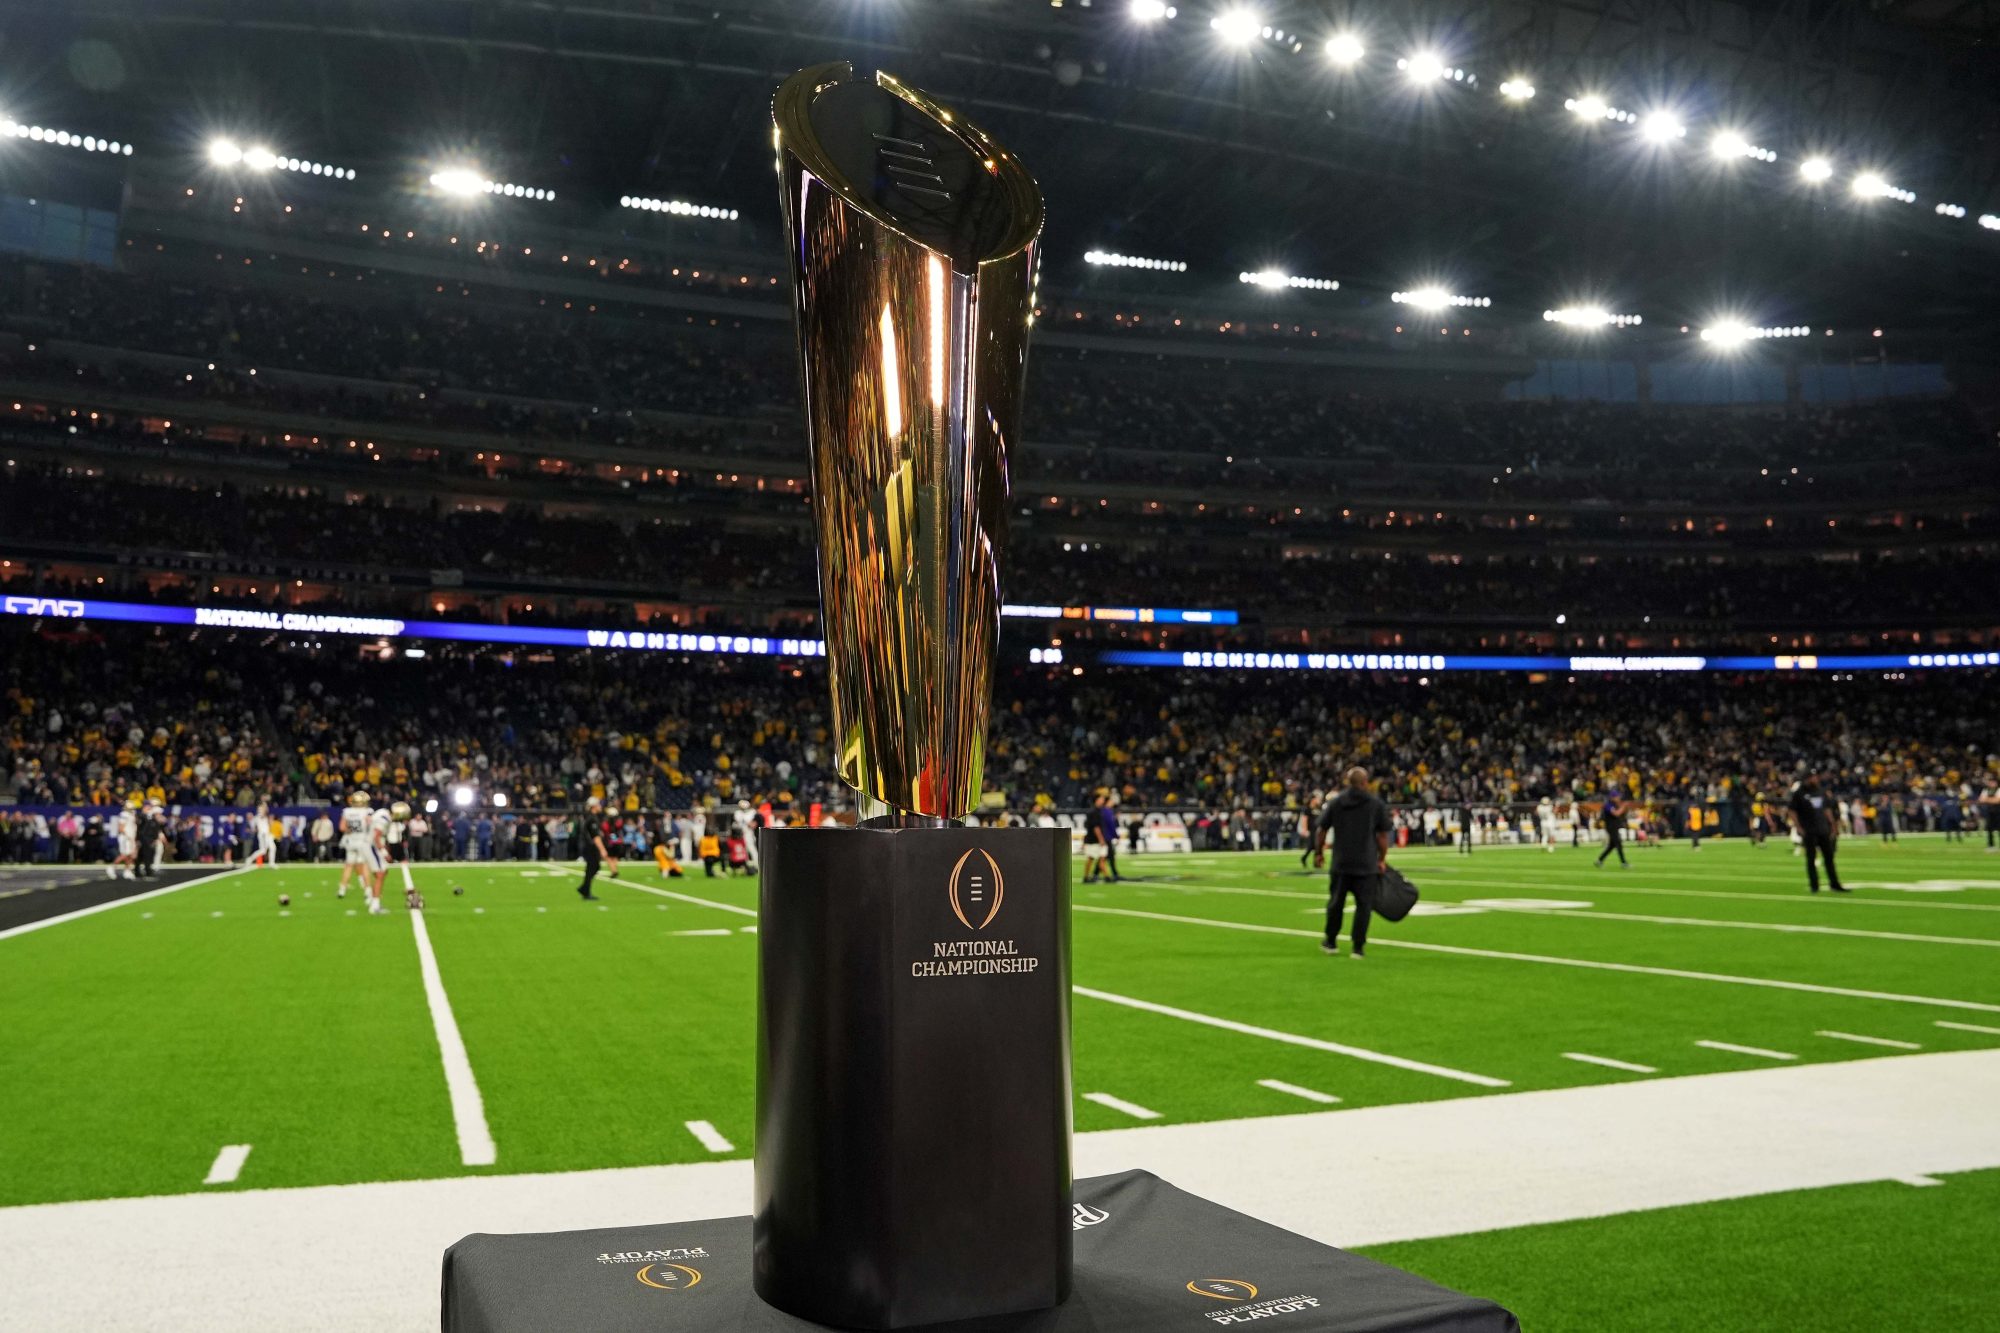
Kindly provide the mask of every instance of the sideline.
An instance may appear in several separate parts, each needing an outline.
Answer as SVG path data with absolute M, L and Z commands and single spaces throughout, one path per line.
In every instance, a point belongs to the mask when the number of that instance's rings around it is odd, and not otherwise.
M 2000 1049 L 1886 1057 L 1201 1123 L 1121 1128 L 1076 1136 L 1077 1176 L 1142 1168 L 1214 1201 L 1329 1244 L 1356 1247 L 1824 1187 L 2000 1168 Z M 52 1333 L 131 1326 L 135 1312 L 130 1284 L 104 1281 L 103 1255 L 146 1275 L 146 1325 L 158 1329 L 301 1327 L 436 1330 L 439 1255 L 465 1233 L 575 1230 L 743 1215 L 752 1205 L 752 1162 L 742 1159 L 671 1166 L 157 1196 L 0 1209 L 0 1281 L 11 1320 Z
M 0 941 L 147 900 L 154 899 L 198 885 L 209 884 L 248 872 L 259 867 L 245 865 L 186 880 L 159 888 L 34 921 L 0 931 Z

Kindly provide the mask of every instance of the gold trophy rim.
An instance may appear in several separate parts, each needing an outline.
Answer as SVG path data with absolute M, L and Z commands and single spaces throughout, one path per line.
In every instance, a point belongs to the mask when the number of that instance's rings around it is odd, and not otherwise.
M 915 237 L 896 218 L 880 209 L 855 189 L 822 149 L 810 124 L 809 111 L 814 99 L 828 87 L 854 79 L 853 62 L 841 59 L 803 68 L 787 78 L 774 95 L 772 112 L 776 147 L 792 153 L 812 174 L 837 193 L 844 202 L 880 226 L 934 254 L 937 248 Z M 931 95 L 878 68 L 874 83 L 922 112 L 989 164 L 1013 206 L 1014 227 L 999 244 L 975 261 L 975 267 L 1014 258 L 1037 241 L 1045 220 L 1041 191 L 1020 161 L 980 128 Z

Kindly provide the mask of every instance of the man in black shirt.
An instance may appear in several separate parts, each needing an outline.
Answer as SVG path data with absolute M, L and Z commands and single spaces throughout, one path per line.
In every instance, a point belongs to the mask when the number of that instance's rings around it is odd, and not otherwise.
M 1615 789 L 1608 789 L 1602 808 L 1601 820 L 1606 833 L 1606 846 L 1594 863 L 1601 867 L 1610 855 L 1616 853 L 1622 868 L 1629 865 L 1622 846 L 1625 823 L 1625 809 Z
M 611 874 L 616 877 L 619 867 L 617 859 L 610 854 L 609 844 L 615 836 L 608 821 L 604 818 L 601 799 L 593 797 L 588 800 L 584 819 L 580 828 L 585 877 L 576 891 L 584 901 L 596 901 L 596 896 L 591 892 L 593 882 L 602 864 L 609 860 Z
M 1816 861 L 1823 856 L 1830 890 L 1840 893 L 1850 892 L 1839 883 L 1834 859 L 1838 833 L 1838 821 L 1833 817 L 1834 800 L 1822 790 L 1818 776 L 1810 772 L 1793 785 L 1787 800 L 1788 815 L 1802 842 L 1810 893 L 1820 892 Z
M 1332 955 L 1338 952 L 1337 943 L 1348 896 L 1354 896 L 1356 920 L 1350 937 L 1353 957 L 1363 958 L 1378 877 L 1386 870 L 1391 821 L 1388 806 L 1370 791 L 1368 771 L 1357 766 L 1346 771 L 1344 791 L 1325 805 L 1314 834 L 1313 847 L 1316 859 L 1323 858 L 1323 848 L 1330 835 L 1334 845 L 1334 865 L 1331 873 L 1323 952 Z

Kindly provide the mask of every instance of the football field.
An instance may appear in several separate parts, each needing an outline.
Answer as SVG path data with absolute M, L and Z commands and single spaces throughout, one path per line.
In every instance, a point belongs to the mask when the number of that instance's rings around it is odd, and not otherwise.
M 390 872 L 390 916 L 372 918 L 333 894 L 338 868 L 286 867 L 229 873 L 99 911 L 0 933 L 0 1205 L 714 1161 L 752 1152 L 756 882 L 750 878 L 666 878 L 633 862 L 583 904 L 573 868 L 514 863 L 415 867 L 428 908 L 415 920 Z M 1231 1121 L 1717 1074 L 2000 1049 L 2000 855 L 1928 836 L 1893 845 L 1843 839 L 1844 896 L 1805 893 L 1803 866 L 1784 842 L 1629 848 L 1631 867 L 1594 867 L 1595 848 L 1404 851 L 1394 859 L 1424 890 L 1419 911 L 1401 924 L 1376 923 L 1365 960 L 1320 952 L 1324 878 L 1285 853 L 1120 856 L 1125 883 L 1074 885 L 1075 1124 L 1079 1132 Z M 1827 1327 L 1976 1327 L 2000 1301 L 2000 1171 L 1787 1192 L 1575 1220 L 1382 1244 L 1377 1256 L 1514 1306 L 1527 1327 L 1772 1327 L 1772 1301 L 1790 1308 L 1779 1324 Z M 1347 1143 L 1311 1169 L 1335 1192 Z M 1839 1103 L 1798 1106 L 1799 1116 L 1839 1121 Z

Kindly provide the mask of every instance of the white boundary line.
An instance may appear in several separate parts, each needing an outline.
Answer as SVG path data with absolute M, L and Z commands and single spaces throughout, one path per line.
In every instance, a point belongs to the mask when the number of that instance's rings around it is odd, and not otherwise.
M 1943 1028 L 1996 1036 L 2000 1036 L 2000 1027 L 1995 1027 L 1944 1020 L 1936 1020 L 1934 1025 Z
M 631 889 L 693 904 L 755 918 L 759 915 L 756 910 L 678 892 L 620 880 L 607 881 Z
M 1768 1049 L 1709 1039 L 1701 1039 L 1693 1043 L 1699 1047 L 1725 1052 L 1748 1055 L 1783 1062 L 1795 1061 L 1798 1057 L 1794 1054 Z
M 2000 1005 L 1937 997 L 1918 996 L 1800 982 L 1619 963 L 1378 938 L 1369 943 L 1392 947 L 1509 961 L 1526 962 L 1786 990 L 1986 1012 L 2000 1013 Z M 1321 932 L 1292 928 L 1079 904 L 1072 910 L 1159 920 L 1177 923 L 1317 939 L 1321 938 Z
M 1629 1072 L 1650 1074 L 1659 1072 L 1656 1067 L 1630 1062 L 1608 1057 L 1576 1052 L 1562 1052 L 1563 1058 L 1575 1061 Z
M 201 884 L 207 884 L 248 872 L 256 867 L 240 866 L 235 868 L 190 879 L 185 881 L 9 928 L 0 931 L 0 940 L 16 937 L 35 931 L 180 891 Z
M 252 1149 L 252 1144 L 234 1144 L 221 1148 L 203 1181 L 203 1185 L 230 1184 L 237 1180 Z
M 1326 1105 L 1337 1104 L 1342 1100 L 1336 1096 L 1277 1079 L 1258 1079 L 1256 1085 L 1272 1090 Z
M 1914 1051 L 1923 1049 L 1921 1044 L 1908 1041 L 1869 1036 L 1832 1030 L 1819 1030 L 1814 1034 L 1820 1037 L 1894 1049 Z
M 692 1120 L 684 1123 L 687 1129 L 709 1152 L 720 1154 L 734 1152 L 734 1145 L 708 1120 Z
M 1511 1086 L 1508 1081 L 1298 1034 L 1289 1033 L 1078 985 L 1071 988 L 1075 994 L 1244 1035 L 1254 1036 L 1415 1072 L 1429 1074 L 1482 1087 L 1498 1088 Z
M 1083 1099 L 1112 1109 L 1141 1120 L 1153 1120 L 1162 1118 L 1161 1113 L 1103 1092 L 1092 1092 L 1082 1094 Z
M 441 1056 L 462 1162 L 466 1166 L 490 1166 L 497 1160 L 497 1149 L 486 1120 L 483 1101 L 444 987 L 421 910 L 408 911 L 420 961 L 423 984 Z

